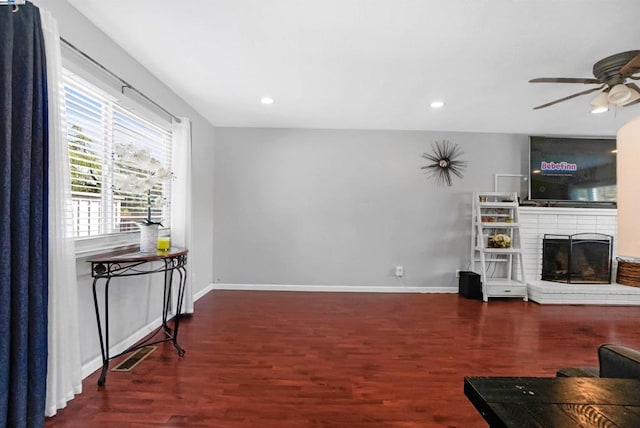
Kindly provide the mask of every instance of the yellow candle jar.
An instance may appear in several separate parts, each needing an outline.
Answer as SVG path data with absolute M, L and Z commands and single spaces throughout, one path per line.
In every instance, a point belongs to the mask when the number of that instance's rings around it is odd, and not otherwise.
M 158 250 L 165 251 L 169 250 L 170 246 L 170 237 L 159 237 L 158 239 L 157 248 Z

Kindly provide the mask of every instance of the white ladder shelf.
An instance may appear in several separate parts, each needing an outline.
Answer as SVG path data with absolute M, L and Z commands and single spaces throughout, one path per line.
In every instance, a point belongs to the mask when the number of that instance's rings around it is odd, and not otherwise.
M 473 194 L 472 213 L 471 266 L 473 271 L 481 275 L 483 298 L 486 303 L 490 297 L 516 297 L 528 300 L 527 285 L 524 275 L 524 268 L 522 255 L 517 192 L 480 192 Z

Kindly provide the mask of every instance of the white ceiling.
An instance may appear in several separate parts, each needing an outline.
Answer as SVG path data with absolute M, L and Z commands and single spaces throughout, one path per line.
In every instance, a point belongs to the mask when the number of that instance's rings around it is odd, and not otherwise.
M 640 114 L 640 104 L 599 115 L 590 114 L 589 104 L 595 93 L 536 111 L 532 107 L 591 87 L 580 84 L 529 84 L 528 80 L 535 77 L 592 77 L 593 62 L 615 53 L 640 49 L 640 0 L 185 0 L 68 0 L 79 11 L 216 126 L 425 130 L 614 136 L 619 126 Z M 443 109 L 435 111 L 428 106 L 436 98 L 447 103 Z M 267 94 L 277 100 L 268 107 L 258 101 Z

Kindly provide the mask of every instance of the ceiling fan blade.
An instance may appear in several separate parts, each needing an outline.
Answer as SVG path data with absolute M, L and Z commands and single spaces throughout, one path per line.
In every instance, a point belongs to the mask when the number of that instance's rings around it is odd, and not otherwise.
M 594 84 L 599 84 L 603 83 L 599 80 L 594 78 L 535 78 L 530 80 L 529 79 L 529 83 L 573 83 Z
M 577 93 L 558 99 L 542 105 L 533 108 L 536 109 L 540 109 L 559 103 L 579 96 L 584 95 L 603 89 L 606 85 L 602 85 L 602 86 Z
M 620 75 L 625 76 L 630 70 L 635 69 L 639 69 L 640 67 L 640 54 L 638 54 L 620 69 Z
M 633 89 L 639 93 L 640 93 L 640 87 L 636 84 L 632 82 L 628 82 L 630 83 L 626 83 L 626 87 L 627 86 Z

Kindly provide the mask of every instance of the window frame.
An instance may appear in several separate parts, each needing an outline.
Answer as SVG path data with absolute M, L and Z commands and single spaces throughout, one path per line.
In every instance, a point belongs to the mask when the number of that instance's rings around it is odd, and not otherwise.
M 162 121 L 143 108 L 137 108 L 136 102 L 124 96 L 118 97 L 113 95 L 102 86 L 89 81 L 67 67 L 63 67 L 64 84 L 62 90 L 64 95 L 62 99 L 65 116 L 65 132 L 66 142 L 70 145 L 70 130 L 73 125 L 67 108 L 68 104 L 66 99 L 67 87 L 71 87 L 75 91 L 87 89 L 86 93 L 82 91 L 83 96 L 97 97 L 99 102 L 104 103 L 105 107 L 100 121 L 105 139 L 95 146 L 103 151 L 103 156 L 100 160 L 102 176 L 99 197 L 101 208 L 100 223 L 101 233 L 78 237 L 76 233 L 78 218 L 74 211 L 73 218 L 73 230 L 70 237 L 74 239 L 76 246 L 76 256 L 80 258 L 85 256 L 127 247 L 136 248 L 139 242 L 139 230 L 122 231 L 114 230 L 116 226 L 116 209 L 113 203 L 115 176 L 113 170 L 117 162 L 114 158 L 114 146 L 117 142 L 114 136 L 118 131 L 113 130 L 117 127 L 115 118 L 116 114 L 124 115 L 126 118 L 154 130 L 158 130 L 162 140 L 152 147 L 160 150 L 164 154 L 161 161 L 164 167 L 170 170 L 173 158 L 173 148 L 171 124 L 168 120 Z M 167 203 L 161 210 L 162 223 L 161 236 L 170 233 L 171 210 Z M 162 195 L 170 202 L 172 189 L 171 178 L 162 182 Z M 71 149 L 70 151 L 69 164 L 71 168 Z M 133 129 L 124 127 L 125 131 Z M 72 197 L 77 193 L 71 192 Z

